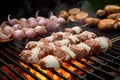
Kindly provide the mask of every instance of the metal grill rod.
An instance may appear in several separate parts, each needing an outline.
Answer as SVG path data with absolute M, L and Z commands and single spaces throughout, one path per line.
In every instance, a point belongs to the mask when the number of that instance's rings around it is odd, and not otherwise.
M 8 59 L 13 63 L 16 65 L 21 69 L 28 73 L 29 73 L 30 76 L 37 80 L 41 80 L 33 74 L 23 67 L 16 62 L 12 59 L 3 53 L 1 51 L 1 55 Z
M 79 62 L 91 67 L 92 68 L 97 71 L 97 70 L 107 75 L 112 78 L 114 78 L 114 76 L 110 74 L 107 74 L 109 73 L 103 70 L 99 68 L 101 67 L 98 67 L 98 68 L 92 65 L 87 63 L 80 60 L 78 60 Z M 103 66 L 105 64 L 99 63 L 103 65 L 100 66 Z M 93 74 L 93 73 L 92 72 L 92 74 Z
M 105 80 L 103 78 L 99 76 L 88 71 L 79 67 L 76 65 L 70 62 L 70 64 L 76 68 L 77 68 L 82 71 L 90 75 L 93 75 L 91 76 L 98 78 L 96 79 Z
M 63 66 L 61 66 L 62 69 L 71 74 L 77 77 L 81 80 L 86 80 L 86 79 L 82 77 L 82 76 L 75 73 L 74 73 Z
M 1 59 L 0 58 L 0 62 L 4 64 L 8 69 L 9 67 L 9 71 L 10 70 L 13 72 L 22 79 L 25 80 L 27 79 L 19 73 L 14 69 L 7 64 L 6 62 Z
M 30 64 L 29 64 L 29 67 L 31 67 L 38 72 L 43 75 L 50 80 L 52 80 L 52 78 L 50 76 L 46 75 L 47 74 L 42 71 L 38 69 L 36 69 L 38 68 L 34 66 Z M 21 57 L 19 57 L 15 54 L 11 52 L 11 51 L 6 48 L 3 48 L 16 58 L 20 61 L 27 65 L 28 65 L 28 64 L 27 64 L 23 61 L 19 58 Z M 26 72 L 29 73 L 29 72 L 30 71 Z M 14 49 L 15 49 L 15 48 L 14 47 Z M 32 73 L 31 74 L 32 76 Z
M 13 78 L 0 68 L 0 71 L 3 75 L 4 73 L 4 77 L 5 76 L 10 80 L 15 80 Z M 1 74 L 1 76 L 2 76 L 2 75 Z

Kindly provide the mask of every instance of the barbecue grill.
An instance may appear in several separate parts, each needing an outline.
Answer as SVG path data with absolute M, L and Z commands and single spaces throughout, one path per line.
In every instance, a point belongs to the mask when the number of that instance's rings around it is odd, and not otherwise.
M 111 32 L 104 32 L 104 33 L 98 30 L 97 28 L 91 27 L 87 26 L 89 27 L 85 27 L 82 29 L 95 32 L 96 34 L 100 36 L 100 35 L 107 36 L 113 41 L 113 45 L 111 49 L 104 53 L 100 53 L 99 55 L 88 56 L 83 59 L 80 59 L 74 60 L 69 63 L 63 63 L 60 70 L 52 70 L 54 69 L 45 70 L 41 69 L 38 65 L 27 64 L 23 61 L 22 61 L 18 55 L 20 54 L 21 50 L 25 49 L 24 48 L 24 47 L 28 41 L 34 40 L 38 41 L 41 37 L 37 36 L 36 38 L 32 39 L 25 39 L 21 41 L 17 41 L 15 40 L 5 43 L 1 43 L 0 46 L 1 46 L 0 51 L 0 79 L 3 80 L 7 79 L 8 80 L 28 80 L 40 80 L 38 79 L 45 80 L 59 80 L 63 79 L 68 80 L 105 80 L 119 80 L 120 78 L 120 52 L 120 41 L 119 37 L 118 36 L 120 35 L 119 31 Z M 71 23 L 67 24 L 64 26 L 70 25 L 70 24 Z M 63 25 L 62 27 L 64 27 Z M 48 33 L 47 35 L 49 35 Z M 118 38 L 116 38 L 117 36 Z
M 102 32 L 95 27 L 94 27 L 86 26 L 88 27 L 83 27 L 83 30 L 86 30 L 91 31 L 95 33 L 99 36 L 106 36 L 110 38 L 112 40 L 113 44 L 112 48 L 106 52 L 104 53 L 100 53 L 99 55 L 87 56 L 85 58 L 74 60 L 68 63 L 64 62 L 61 66 L 60 70 L 48 69 L 47 70 L 41 69 L 39 65 L 33 64 L 28 64 L 21 60 L 19 56 L 19 55 L 24 48 L 27 43 L 28 42 L 32 40 L 38 41 L 40 38 L 45 37 L 50 35 L 50 33 L 47 34 L 43 36 L 38 36 L 33 39 L 28 39 L 26 38 L 20 41 L 14 40 L 4 43 L 0 43 L 1 48 L 0 49 L 0 80 L 120 80 L 120 41 L 120 32 L 118 31 L 106 32 Z M 72 27 L 76 25 L 83 25 L 82 22 L 74 22 L 72 23 L 66 23 L 62 25 L 59 26 L 61 27 L 57 30 L 55 31 L 63 31 L 65 27 Z

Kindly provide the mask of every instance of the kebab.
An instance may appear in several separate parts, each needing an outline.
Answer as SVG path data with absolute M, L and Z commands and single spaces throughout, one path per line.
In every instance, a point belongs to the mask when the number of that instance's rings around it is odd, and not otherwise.
M 43 59 L 40 59 L 38 63 L 41 67 L 45 69 L 46 68 L 53 68 L 57 70 L 60 69 L 60 66 L 64 60 L 60 60 L 63 59 L 69 59 L 66 61 L 71 61 L 72 59 L 85 58 L 83 57 L 91 55 L 96 54 L 94 51 L 94 50 L 98 52 L 97 53 L 97 54 L 101 52 L 104 52 L 111 48 L 112 44 L 112 43 L 109 38 L 105 37 L 97 37 L 94 39 L 87 40 L 84 42 L 82 42 L 76 45 L 70 45 L 69 47 L 65 46 L 60 47 L 56 48 L 56 50 L 57 52 L 53 52 L 57 54 L 58 53 L 58 55 L 47 55 L 48 56 L 41 58 Z M 56 62 L 53 61 L 52 62 L 52 58 L 50 59 L 50 57 L 49 56 L 55 57 L 53 58 L 56 59 L 57 61 L 58 62 L 54 61 Z M 67 54 L 71 56 L 69 57 L 67 56 L 66 55 L 62 55 L 63 54 Z M 59 48 L 60 51 L 57 50 Z M 48 59 L 50 60 L 51 60 L 51 61 L 47 61 L 49 60 Z M 65 58 L 64 58 L 65 56 L 67 57 Z M 96 49 L 97 46 L 97 50 Z M 62 53 L 61 52 L 62 50 Z M 54 65 L 55 64 L 57 65 Z M 50 66 L 51 65 L 53 66 Z
M 27 44 L 26 47 L 25 47 L 27 50 L 23 50 L 22 53 L 19 55 L 22 56 L 21 58 L 24 59 L 28 60 L 26 62 L 29 62 L 30 61 L 30 62 L 34 62 L 29 60 L 30 57 L 40 56 L 38 57 L 40 59 L 48 55 L 53 55 L 54 51 L 57 50 L 57 51 L 61 51 L 59 49 L 56 49 L 56 47 L 61 47 L 61 46 L 65 46 L 68 47 L 70 44 L 76 44 L 76 42 L 74 43 L 74 41 L 76 41 L 77 39 L 75 40 L 75 39 L 73 41 L 71 40 L 71 36 L 69 38 L 63 39 L 62 40 L 57 40 L 57 41 L 49 42 L 45 40 L 42 40 L 43 42 L 40 42 L 40 41 L 37 42 L 36 41 L 32 41 Z M 81 33 L 81 36 L 82 36 L 81 39 L 83 38 L 84 40 L 86 39 L 86 40 L 91 38 L 95 38 L 96 37 L 96 35 L 92 33 L 92 35 L 90 35 L 90 32 L 88 32 L 88 35 L 86 36 L 86 34 L 85 33 L 87 32 L 86 30 L 85 32 Z M 39 60 L 36 58 L 37 60 L 36 59 L 34 63 L 39 63 L 37 62 Z M 85 37 L 87 37 L 87 38 L 83 38 L 83 34 L 85 34 Z M 38 54 L 34 54 L 34 53 L 38 53 Z M 68 54 L 64 54 L 69 56 Z M 73 39 L 75 36 L 74 37 L 72 36 Z M 66 59 L 65 61 L 69 59 Z M 79 36 L 79 38 L 81 37 Z M 63 47 L 64 50 L 64 47 Z M 38 50 L 39 47 L 39 50 Z M 33 50 L 36 49 L 36 50 Z M 35 52 L 38 51 L 38 52 Z M 33 52 L 33 51 L 35 51 Z M 71 58 L 69 57 L 69 58 Z M 89 35 L 89 36 L 88 35 Z M 71 41 L 72 41 L 72 42 Z M 29 52 L 29 53 L 28 53 Z M 57 54 L 56 54 L 57 55 Z M 29 56 L 28 56 L 29 55 Z
M 41 39 L 40 41 L 32 41 L 28 42 L 26 46 L 24 47 L 28 50 L 23 50 L 21 54 L 20 55 L 22 59 L 26 59 L 28 63 L 28 61 L 32 62 L 28 59 L 31 57 L 36 55 L 37 57 L 39 55 L 39 59 L 43 57 L 46 57 L 44 56 L 51 54 L 49 55 L 53 55 L 54 50 L 55 52 L 56 47 L 67 46 L 69 46 L 69 44 L 76 44 L 76 41 L 80 41 L 78 40 L 83 41 L 84 41 L 91 38 L 95 38 L 97 35 L 92 32 L 86 31 L 84 31 L 80 34 L 79 34 L 67 36 L 63 39 L 61 40 L 51 41 L 51 42 L 47 40 L 46 41 L 46 37 L 45 39 Z M 38 53 L 38 54 L 34 54 L 34 53 Z M 36 61 L 35 63 L 37 63 Z
M 105 52 L 109 49 L 111 48 L 112 44 L 112 43 L 109 38 L 102 36 L 104 37 L 97 37 L 93 39 L 93 38 L 90 39 L 83 42 L 81 42 L 78 44 L 72 44 L 68 46 L 64 45 L 60 47 L 55 47 L 55 49 L 53 53 L 51 54 L 49 54 L 41 58 L 39 56 L 40 54 L 39 53 L 40 49 L 39 47 L 39 49 L 35 48 L 34 48 L 31 50 L 23 50 L 21 54 L 20 55 L 21 59 L 25 60 L 28 63 L 35 63 L 39 64 L 42 68 L 50 68 L 59 69 L 61 64 L 62 64 L 62 62 L 66 61 L 68 62 L 74 59 L 83 58 L 86 56 L 92 55 L 95 54 L 99 54 L 101 52 Z M 23 56 L 27 54 L 28 54 L 27 56 Z M 39 51 L 37 51 L 38 49 Z M 38 56 L 37 54 L 38 54 L 39 54 Z

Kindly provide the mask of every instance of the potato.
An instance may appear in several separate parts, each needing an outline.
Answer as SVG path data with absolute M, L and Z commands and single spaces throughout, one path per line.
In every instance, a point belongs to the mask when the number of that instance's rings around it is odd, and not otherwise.
M 90 26 L 96 26 L 100 20 L 101 19 L 90 17 L 89 17 L 85 19 L 84 22 L 84 23 L 89 25 Z
M 111 14 L 106 17 L 112 19 L 120 18 L 120 13 L 113 13 L 115 14 Z
M 120 22 L 120 17 L 118 18 L 114 19 L 118 22 Z
M 98 23 L 98 29 L 100 29 L 102 31 L 108 31 L 115 30 L 114 24 L 115 22 L 115 20 L 111 19 L 102 19 L 104 20 L 100 20 Z
M 67 11 L 65 10 L 61 10 L 60 12 L 59 10 L 58 17 L 60 17 L 66 19 L 67 19 L 69 15 Z
M 67 21 L 74 22 L 76 21 L 76 19 L 75 15 L 70 15 L 67 20 Z
M 81 13 L 77 13 L 75 17 L 76 17 L 76 20 L 82 20 L 88 17 L 90 15 L 86 12 L 79 12 Z
M 120 6 L 114 5 L 106 5 L 104 9 L 105 10 L 107 14 L 120 13 Z
M 80 9 L 78 8 L 73 8 L 68 11 L 68 12 L 70 15 L 74 15 L 80 12 Z
M 106 14 L 105 10 L 100 9 L 98 10 L 97 10 L 96 14 L 98 17 L 102 17 L 106 16 Z
M 120 30 L 120 22 L 116 22 L 114 26 L 116 28 L 114 29 Z

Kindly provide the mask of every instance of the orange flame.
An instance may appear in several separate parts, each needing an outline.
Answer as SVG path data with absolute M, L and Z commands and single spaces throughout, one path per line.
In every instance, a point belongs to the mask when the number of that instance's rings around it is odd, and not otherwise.
M 45 76 L 36 71 L 29 66 L 20 61 L 19 63 L 25 68 L 29 70 L 31 73 L 35 75 L 39 78 L 43 80 L 48 80 Z M 38 69 L 42 71 L 46 74 L 52 78 L 56 80 L 63 80 L 61 78 L 52 72 L 50 71 L 52 70 L 46 70 L 42 69 L 39 65 L 35 64 L 32 65 L 38 68 Z M 62 66 L 73 72 L 77 74 L 82 75 L 85 73 L 76 68 L 67 63 L 63 62 Z M 12 67 L 16 69 L 14 70 L 16 70 L 25 77 L 29 80 L 36 80 L 30 76 L 30 75 L 26 73 L 21 71 L 20 68 L 16 67 L 15 68 L 12 64 L 8 64 Z M 58 74 L 59 73 L 66 78 L 69 78 L 67 79 L 72 80 L 72 78 L 73 76 L 69 73 L 65 71 L 65 70 L 61 68 L 62 69 L 57 70 Z M 73 60 L 70 62 L 72 63 L 80 68 L 88 69 L 86 68 L 89 68 L 85 65 L 80 63 L 80 62 Z M 7 73 L 15 79 L 17 79 L 17 76 L 8 69 L 7 67 L 3 66 L 2 65 L 2 69 L 6 71 L 7 71 Z M 85 59 L 80 59 L 83 61 L 88 61 Z

